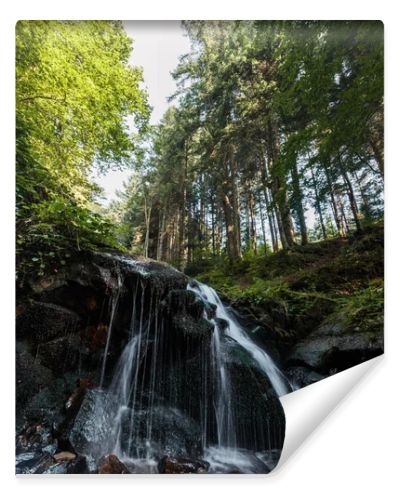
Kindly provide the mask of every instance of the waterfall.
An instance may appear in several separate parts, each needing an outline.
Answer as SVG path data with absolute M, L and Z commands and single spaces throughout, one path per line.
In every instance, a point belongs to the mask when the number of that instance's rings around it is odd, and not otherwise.
M 188 289 L 194 292 L 203 300 L 215 306 L 215 319 L 211 319 L 214 330 L 211 354 L 212 358 L 211 362 L 215 369 L 216 390 L 214 406 L 218 432 L 218 446 L 210 446 L 205 449 L 205 458 L 211 465 L 212 469 L 216 472 L 227 472 L 233 467 L 244 473 L 255 472 L 260 465 L 257 461 L 262 457 L 257 455 L 251 456 L 236 447 L 236 435 L 234 423 L 235 418 L 232 409 L 232 396 L 229 377 L 222 347 L 222 328 L 218 325 L 218 320 L 224 320 L 226 326 L 223 330 L 225 334 L 236 342 L 248 352 L 255 361 L 262 372 L 266 375 L 278 396 L 286 394 L 292 390 L 290 383 L 276 365 L 270 356 L 253 342 L 245 331 L 239 324 L 235 317 L 223 304 L 215 290 L 209 286 L 195 280 L 188 284 Z
M 210 333 L 197 340 L 196 350 L 183 354 L 181 349 L 189 349 L 190 338 L 174 337 L 173 321 L 177 313 L 149 287 L 144 280 L 138 278 L 132 291 L 132 308 L 127 342 L 115 367 L 113 377 L 108 389 L 103 388 L 110 340 L 121 295 L 118 290 L 111 298 L 109 328 L 101 370 L 100 401 L 105 400 L 101 414 L 97 416 L 99 422 L 109 420 L 110 432 L 101 448 L 101 453 L 114 453 L 127 463 L 131 463 L 147 472 L 153 472 L 160 454 L 179 454 L 205 458 L 211 465 L 210 472 L 226 472 L 237 469 L 243 472 L 265 471 L 264 467 L 272 463 L 273 444 L 280 441 L 280 433 L 268 420 L 250 420 L 248 424 L 238 423 L 237 407 L 238 395 L 235 391 L 226 353 L 232 346 L 246 352 L 251 365 L 257 367 L 261 381 L 265 377 L 271 384 L 265 383 L 265 392 L 271 385 L 279 397 L 291 390 L 289 383 L 270 356 L 253 342 L 247 333 L 211 287 L 194 281 L 187 285 L 187 291 L 180 290 L 185 300 L 190 300 L 201 306 L 203 323 Z M 188 379 L 194 370 L 196 377 L 193 387 Z M 192 388 L 197 395 L 194 399 L 189 398 Z M 263 459 L 255 450 L 263 450 Z M 191 369 L 186 366 L 191 359 L 193 364 Z M 242 444 L 249 441 L 249 448 Z
M 196 281 L 187 288 L 199 294 L 206 301 L 216 306 L 216 317 L 225 320 L 228 325 L 225 333 L 239 344 L 251 355 L 258 365 L 268 378 L 276 392 L 280 397 L 291 391 L 291 386 L 286 378 L 276 365 L 270 356 L 262 349 L 255 344 L 249 337 L 245 331 L 239 324 L 233 314 L 226 308 L 213 288 Z M 219 338 L 218 328 L 216 328 L 216 333 L 215 338 Z
M 117 266 L 117 287 L 115 291 L 113 291 L 111 302 L 110 319 L 107 330 L 107 337 L 106 342 L 101 371 L 100 382 L 100 387 L 103 387 L 105 374 L 108 355 L 111 337 L 113 329 L 117 307 L 118 307 L 122 283 L 122 279 Z

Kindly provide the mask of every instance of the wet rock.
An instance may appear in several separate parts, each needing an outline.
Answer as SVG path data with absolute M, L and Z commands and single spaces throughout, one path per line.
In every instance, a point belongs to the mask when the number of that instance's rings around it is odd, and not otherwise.
M 43 388 L 51 384 L 54 377 L 51 371 L 40 364 L 31 354 L 26 343 L 24 342 L 16 342 L 16 395 L 17 415 L 18 419 L 23 417 L 23 409 L 34 395 Z
M 168 294 L 167 307 L 163 310 L 165 321 L 170 327 L 165 331 L 165 347 L 169 352 L 169 356 L 176 361 L 183 358 L 189 359 L 194 356 L 201 350 L 210 344 L 214 329 L 214 325 L 204 317 L 204 304 L 195 293 L 189 290 L 173 290 Z
M 16 465 L 17 465 L 22 462 L 33 459 L 34 457 L 38 455 L 38 451 L 20 452 L 17 451 L 15 459 Z
M 186 314 L 197 320 L 203 317 L 203 315 L 205 308 L 205 304 L 199 297 L 196 293 L 190 290 L 171 290 L 168 295 L 167 301 L 169 310 L 173 312 L 173 314 Z
M 65 408 L 68 417 L 74 417 L 79 410 L 86 393 L 87 389 L 93 388 L 93 385 L 90 379 L 84 378 L 78 380 L 78 386 L 73 392 L 68 399 L 65 404 Z
M 65 414 L 63 410 L 66 398 L 66 396 L 70 390 L 68 381 L 64 378 L 56 378 L 49 385 L 32 396 L 28 403 L 20 414 L 27 422 L 41 422 L 48 427 L 52 427 L 55 431 L 60 426 L 65 418 Z
M 197 473 L 195 474 L 203 473 L 207 473 L 209 467 L 209 463 L 205 461 L 201 460 L 194 460 L 189 458 L 177 457 L 165 456 L 159 461 L 158 465 L 158 469 L 159 473 L 164 474 L 180 474 Z
M 217 325 L 217 326 L 221 332 L 224 332 L 228 327 L 229 329 L 229 322 L 226 320 L 222 318 L 217 318 L 215 321 Z
M 57 440 L 53 438 L 51 430 L 39 424 L 27 426 L 20 434 L 17 435 L 16 442 L 16 453 L 19 454 L 29 452 L 36 452 L 43 449 L 50 453 L 57 448 Z
M 57 374 L 61 374 L 77 367 L 79 363 L 80 355 L 80 340 L 79 335 L 71 333 L 71 334 L 43 343 L 38 344 L 37 348 L 37 352 L 40 357 L 41 364 L 50 369 Z
M 299 388 L 305 387 L 309 385 L 325 378 L 323 375 L 314 371 L 309 368 L 302 366 L 297 366 L 295 367 L 290 367 L 285 370 L 286 375 L 296 389 Z
M 30 286 L 36 295 L 45 298 L 46 301 L 58 303 L 57 300 L 62 297 L 62 293 L 63 289 L 75 284 L 77 284 L 86 289 L 92 288 L 93 290 L 99 289 L 103 291 L 117 287 L 117 271 L 115 262 L 109 262 L 104 267 L 95 262 L 95 255 L 82 252 L 79 258 L 79 262 L 73 261 L 62 271 L 52 275 L 47 275 L 39 280 L 30 282 Z
M 25 311 L 18 316 L 16 324 L 16 329 L 17 339 L 26 339 L 32 343 L 37 343 L 49 341 L 64 336 L 69 332 L 73 332 L 81 325 L 81 317 L 69 309 L 58 305 L 32 301 Z
M 277 335 L 273 328 L 269 327 L 265 325 L 257 325 L 249 330 L 249 337 L 259 346 L 268 352 L 276 362 L 280 362 L 280 355 L 277 348 Z
M 204 301 L 204 306 L 207 317 L 207 319 L 214 319 L 216 316 L 217 305 L 211 303 L 207 301 Z
M 53 275 L 49 275 L 42 278 L 36 281 L 31 281 L 30 284 L 31 288 L 35 294 L 39 295 L 44 292 L 59 288 L 66 285 L 66 278 L 65 274 L 61 272 Z
M 365 361 L 383 353 L 383 338 L 373 339 L 363 332 L 348 332 L 346 325 L 346 318 L 341 315 L 336 313 L 327 319 L 313 332 L 306 338 L 297 344 L 289 354 L 286 360 L 286 366 L 293 366 L 298 365 L 307 367 L 325 374 L 343 370 Z
M 78 456 L 77 458 L 67 463 L 67 474 L 85 474 L 89 473 L 88 465 L 87 464 L 86 457 L 82 456 Z
M 132 414 L 129 410 L 124 414 L 122 422 L 122 433 L 121 444 L 125 453 L 132 456 L 138 455 L 145 456 L 147 451 L 151 448 L 151 452 L 155 457 L 160 458 L 165 455 L 178 456 L 188 456 L 195 457 L 200 456 L 202 451 L 201 438 L 201 431 L 198 423 L 175 408 L 157 406 L 150 410 L 137 410 Z M 148 425 L 150 420 L 151 422 L 151 441 L 149 444 L 148 431 Z M 128 448 L 129 438 L 130 435 L 135 436 L 130 449 Z
M 119 460 L 117 456 L 113 454 L 110 454 L 103 457 L 99 460 L 98 467 L 98 474 L 130 474 L 130 472 L 126 466 Z
M 246 350 L 236 341 L 229 336 L 225 336 L 224 341 L 224 351 L 225 357 L 228 363 L 236 363 L 244 366 L 248 368 L 253 368 L 258 369 L 258 365 L 253 356 Z
M 172 289 L 186 289 L 187 277 L 173 267 L 163 263 L 141 258 L 135 258 L 125 254 L 115 253 L 97 253 L 92 255 L 92 259 L 98 266 L 108 269 L 113 266 L 117 265 L 124 277 L 130 279 L 139 279 L 147 285 L 156 290 L 159 296 L 163 297 Z
M 88 474 L 89 472 L 86 459 L 84 456 L 79 456 L 72 460 L 67 460 L 59 461 L 51 465 L 48 469 L 43 472 L 46 474 Z
M 25 460 L 18 461 L 16 465 L 16 474 L 41 474 L 51 467 L 55 462 L 53 458 L 50 454 L 46 453 L 38 453 L 29 458 Z
M 172 319 L 172 324 L 173 330 L 176 335 L 175 340 L 176 342 L 175 347 L 181 346 L 184 350 L 185 345 L 195 347 L 199 345 L 203 341 L 210 341 L 214 327 L 209 321 L 203 318 L 196 320 L 190 316 L 181 314 L 176 314 Z
M 96 257 L 85 262 L 74 263 L 69 271 L 69 279 L 72 279 L 83 287 L 104 290 L 111 292 L 118 289 L 118 265 L 114 262 L 109 262 L 102 266 L 102 262 L 95 262 Z
M 113 429 L 109 427 L 112 424 L 114 416 L 114 407 L 110 396 L 104 391 L 97 389 L 91 389 L 86 392 L 79 410 L 71 426 L 66 432 L 66 439 L 70 442 L 73 449 L 76 453 L 92 457 L 97 459 L 101 456 L 104 449 L 112 435 Z
M 282 449 L 285 433 L 285 415 L 281 404 L 269 381 L 259 369 L 242 363 L 234 362 L 229 362 L 228 367 L 232 394 L 235 395 L 232 406 L 235 417 L 235 425 L 237 440 L 237 446 L 248 450 L 261 451 L 272 448 Z
M 81 337 L 84 345 L 88 347 L 89 351 L 94 353 L 104 349 L 107 339 L 108 325 L 101 323 L 95 325 L 91 325 L 81 332 Z

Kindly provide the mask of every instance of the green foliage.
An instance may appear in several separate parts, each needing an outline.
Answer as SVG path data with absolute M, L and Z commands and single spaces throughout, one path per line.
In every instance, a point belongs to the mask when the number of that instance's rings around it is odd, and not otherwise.
M 383 335 L 384 311 L 384 282 L 380 277 L 370 281 L 367 287 L 358 291 L 351 296 L 341 298 L 341 304 L 344 314 L 346 330 L 350 332 L 358 331 L 369 336 L 373 340 Z
M 56 198 L 32 205 L 31 209 L 33 214 L 30 219 L 20 221 L 17 227 L 17 268 L 20 279 L 26 274 L 34 274 L 43 275 L 47 272 L 59 270 L 72 255 L 82 250 L 94 250 L 107 247 L 123 249 L 115 240 L 111 221 L 90 209 L 72 203 L 62 198 Z
M 182 57 L 174 73 L 178 86 L 178 103 L 167 111 L 161 123 L 149 134 L 146 155 L 141 155 L 137 169 L 143 180 L 127 187 L 131 203 L 124 206 L 130 234 L 140 234 L 139 248 L 149 247 L 149 255 L 180 265 L 185 261 L 209 260 L 210 255 L 228 255 L 231 261 L 253 255 L 260 240 L 260 225 L 265 241 L 275 223 L 276 241 L 270 243 L 274 250 L 292 247 L 298 240 L 302 243 L 343 235 L 383 216 L 383 25 L 373 21 L 190 21 L 183 23 L 192 43 L 192 51 Z M 146 221 L 144 196 L 152 206 L 151 221 Z M 307 217 L 311 211 L 318 217 Z M 281 228 L 274 220 L 282 220 Z M 150 232 L 144 229 L 150 222 Z
M 127 64 L 132 47 L 130 38 L 126 35 L 119 21 L 19 21 L 16 27 L 16 206 L 18 271 L 22 272 L 43 272 L 45 266 L 59 266 L 73 249 L 93 249 L 99 246 L 116 246 L 109 221 L 102 216 L 100 208 L 94 201 L 99 189 L 90 179 L 93 167 L 103 170 L 119 167 L 129 160 L 137 134 L 145 130 L 148 111 L 146 96 L 139 86 L 142 80 L 141 71 Z
M 233 265 L 225 259 L 210 260 L 202 262 L 202 267 L 197 268 L 196 278 L 211 285 L 227 300 L 235 304 L 238 308 L 256 316 L 270 315 L 275 325 L 281 328 L 281 335 L 306 335 L 330 314 L 336 313 L 346 319 L 346 330 L 360 331 L 371 336 L 379 334 L 383 327 L 383 225 L 379 223 L 366 228 L 363 234 L 349 240 L 331 240 L 315 243 L 265 256 L 248 257 L 242 261 Z M 196 271 L 196 267 L 191 267 L 189 271 Z

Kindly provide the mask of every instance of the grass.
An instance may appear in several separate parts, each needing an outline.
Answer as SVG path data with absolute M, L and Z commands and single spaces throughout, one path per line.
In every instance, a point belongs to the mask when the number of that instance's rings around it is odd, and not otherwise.
M 377 223 L 366 228 L 362 233 L 346 239 L 334 239 L 295 247 L 287 251 L 282 250 L 274 254 L 257 256 L 247 256 L 239 262 L 230 263 L 224 258 L 212 259 L 191 265 L 185 272 L 214 287 L 221 296 L 233 304 L 239 311 L 274 327 L 284 336 L 296 338 L 306 335 L 320 324 L 328 315 L 340 313 L 346 318 L 346 328 L 364 332 L 372 338 L 383 330 L 383 223 Z

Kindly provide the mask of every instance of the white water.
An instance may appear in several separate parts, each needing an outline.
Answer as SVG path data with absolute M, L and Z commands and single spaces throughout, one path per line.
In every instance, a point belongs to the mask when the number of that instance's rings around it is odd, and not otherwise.
M 107 331 L 107 336 L 101 371 L 100 384 L 100 388 L 103 387 L 106 368 L 106 363 L 107 365 L 109 347 L 113 328 L 115 318 L 115 314 L 118 306 L 120 296 L 122 281 L 121 274 L 117 271 L 117 278 L 118 282 L 117 287 L 112 296 L 111 305 L 110 319 Z
M 162 402 L 157 394 L 158 368 L 163 361 L 158 345 L 164 336 L 163 325 L 158 322 L 158 302 L 150 298 L 149 309 L 144 318 L 145 287 L 142 282 L 138 282 L 133 294 L 131 322 L 129 332 L 129 339 L 117 364 L 111 384 L 108 390 L 113 417 L 106 451 L 115 453 L 128 465 L 134 466 L 136 471 L 147 472 L 156 472 L 157 436 L 153 436 L 153 412 L 166 403 L 165 410 L 170 414 L 180 415 L 179 409 L 175 409 L 173 400 Z M 206 383 L 208 370 L 211 370 L 212 387 L 204 386 L 204 406 L 201 419 L 203 456 L 210 464 L 210 472 L 227 472 L 234 470 L 245 472 L 265 472 L 265 466 L 269 466 L 268 461 L 250 450 L 239 449 L 237 445 L 240 429 L 236 429 L 235 401 L 224 351 L 226 347 L 225 335 L 229 337 L 249 353 L 259 368 L 265 375 L 278 395 L 281 396 L 291 391 L 290 384 L 269 355 L 254 343 L 232 313 L 223 305 L 216 292 L 209 286 L 193 281 L 187 288 L 197 294 L 200 298 L 215 307 L 215 319 L 208 319 L 214 326 L 211 345 L 205 350 L 202 365 L 204 383 Z M 139 372 L 139 366 L 146 359 L 150 328 L 152 332 L 153 349 L 148 359 L 149 387 L 149 398 L 143 397 L 143 376 Z M 119 292 L 112 298 L 110 320 L 107 343 L 105 350 L 101 376 L 103 382 L 109 342 L 119 298 Z M 210 434 L 207 425 L 210 420 L 210 414 L 213 414 L 216 427 L 216 439 L 209 441 Z M 143 415 L 143 410 L 147 416 L 145 431 L 134 423 Z M 207 406 L 209 390 L 213 390 L 213 407 Z M 217 319 L 225 320 L 228 328 L 222 328 Z
M 251 355 L 258 365 L 261 370 L 265 373 L 279 397 L 291 392 L 291 387 L 288 381 L 269 355 L 252 341 L 244 330 L 239 324 L 236 319 L 222 303 L 215 290 L 207 285 L 195 281 L 195 285 L 188 285 L 188 288 L 198 294 L 200 293 L 201 297 L 210 303 L 216 305 L 216 317 L 225 320 L 229 326 L 226 330 L 226 334 L 233 339 L 239 344 Z
M 234 417 L 232 413 L 231 394 L 230 381 L 223 357 L 221 346 L 221 333 L 215 321 L 211 320 L 214 325 L 214 333 L 212 341 L 212 355 L 211 360 L 214 370 L 216 383 L 216 390 L 215 413 L 217 428 L 218 446 L 227 446 L 232 448 L 236 448 L 236 441 L 234 423 Z

